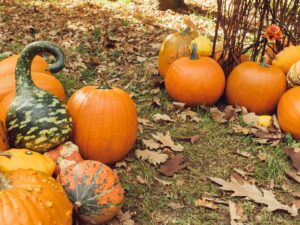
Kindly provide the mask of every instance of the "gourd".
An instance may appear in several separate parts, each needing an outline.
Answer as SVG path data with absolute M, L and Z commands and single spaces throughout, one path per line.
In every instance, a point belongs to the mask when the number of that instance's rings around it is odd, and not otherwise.
M 35 152 L 25 149 L 10 149 L 10 150 L 3 152 L 0 153 L 0 172 L 3 173 L 7 173 L 13 171 L 17 169 L 32 169 L 46 174 L 50 176 L 53 174 L 55 168 L 55 164 L 52 159 L 37 152 Z
M 58 177 L 58 181 L 60 182 L 68 196 L 78 212 L 80 218 L 84 221 L 89 222 L 89 224 L 101 224 L 109 220 L 118 213 L 124 200 L 123 190 L 116 174 L 107 166 L 101 162 L 88 160 L 84 160 L 76 164 L 69 166 L 64 170 L 61 171 Z
M 281 129 L 285 132 L 290 133 L 292 134 L 294 138 L 299 139 L 300 139 L 300 90 L 300 86 L 292 88 L 291 89 L 284 93 L 280 99 L 278 106 L 277 113 L 278 121 Z
M 260 115 L 262 116 L 258 116 L 258 122 L 257 124 L 258 126 L 269 127 L 272 125 L 273 119 L 272 121 L 272 116 L 268 115 Z
M 190 106 L 197 105 L 204 105 L 209 106 L 213 104 L 220 98 L 223 93 L 225 86 L 225 76 L 223 71 L 219 64 L 214 60 L 208 57 L 197 57 L 197 45 L 194 45 L 190 58 L 186 57 L 181 58 L 175 61 L 170 67 L 165 78 L 165 84 L 167 93 L 176 101 L 185 103 Z
M 72 131 L 72 121 L 64 104 L 56 97 L 48 92 L 40 89 L 34 85 L 31 77 L 30 66 L 34 57 L 40 52 L 47 52 L 53 54 L 58 61 L 50 67 L 50 71 L 53 72 L 60 70 L 64 64 L 64 56 L 61 50 L 56 46 L 46 41 L 30 43 L 21 53 L 16 66 L 16 94 L 8 110 L 6 117 L 6 129 L 10 145 L 15 148 L 24 148 L 40 152 L 44 152 L 55 147 L 69 139 Z
M 190 51 L 192 51 L 192 47 L 194 43 L 195 44 L 197 45 L 197 53 L 198 57 L 203 56 L 210 56 L 212 52 L 212 43 L 208 37 L 203 36 L 199 36 L 193 40 L 192 41 L 190 45 Z
M 19 169 L 12 172 L 5 176 L 0 173 L 0 225 L 36 225 L 40 224 L 45 225 L 72 225 L 72 205 L 63 190 L 60 184 L 51 177 L 42 173 L 27 169 Z
M 9 148 L 8 142 L 6 134 L 3 123 L 0 119 L 0 152 L 8 150 Z
M 265 114 L 269 114 L 273 113 L 276 109 L 279 100 L 282 95 L 286 90 L 287 87 L 285 74 L 278 68 L 274 66 L 268 66 L 264 61 L 260 64 L 251 61 L 242 63 L 235 67 L 229 76 L 227 80 L 226 91 L 226 96 L 228 103 L 235 106 L 237 105 L 246 107 L 250 111 L 260 115 Z
M 284 73 L 288 73 L 289 70 L 291 66 L 295 63 L 300 60 L 300 45 L 296 46 L 290 46 L 285 48 L 276 55 L 274 60 L 272 61 L 272 65 L 277 67 L 281 69 Z
M 177 59 L 182 57 L 187 56 L 190 54 L 189 46 L 192 40 L 196 38 L 199 34 L 195 31 L 191 31 L 191 29 L 187 27 L 184 31 L 180 32 L 176 32 L 169 35 L 165 38 L 160 48 L 158 59 L 158 69 L 161 76 L 163 77 L 165 76 L 170 65 Z
M 288 74 L 287 75 L 287 79 L 289 87 L 293 87 L 298 86 L 300 85 L 300 59 L 299 61 L 293 64 L 289 70 Z
M 107 85 L 103 85 L 102 87 L 92 86 L 87 86 L 80 89 L 71 96 L 67 104 L 68 109 L 73 119 L 73 123 L 74 131 L 72 137 L 73 141 L 79 148 L 81 154 L 84 159 L 91 159 L 100 161 L 104 163 L 110 163 L 118 161 L 127 155 L 133 144 L 135 143 L 137 131 L 137 114 L 135 104 L 129 95 L 124 91 L 118 88 L 112 88 Z

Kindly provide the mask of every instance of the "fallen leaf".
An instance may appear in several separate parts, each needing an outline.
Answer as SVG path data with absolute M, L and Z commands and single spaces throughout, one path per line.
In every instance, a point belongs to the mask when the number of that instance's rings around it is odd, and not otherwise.
M 185 103 L 179 102 L 173 102 L 173 104 L 176 108 L 181 109 L 185 109 L 183 108 L 187 105 Z
M 174 139 L 181 141 L 191 142 L 192 144 L 200 140 L 200 135 L 193 135 L 195 136 L 185 137 L 177 137 Z
M 210 112 L 212 119 L 216 122 L 221 123 L 225 123 L 227 122 L 225 113 L 221 112 L 218 108 L 210 108 Z
M 243 134 L 245 135 L 250 134 L 251 130 L 249 127 L 243 127 L 238 124 L 235 124 L 231 126 L 231 131 L 232 129 L 233 133 Z
M 293 192 L 293 196 L 297 198 L 300 198 L 300 192 L 299 191 L 297 192 Z
M 244 178 L 246 178 L 248 176 L 252 176 L 253 174 L 254 173 L 250 173 L 237 168 L 232 169 L 239 174 Z
M 157 181 L 165 186 L 173 185 L 172 184 L 172 182 L 167 181 L 160 179 L 156 177 L 154 177 L 155 181 L 156 179 Z
M 136 177 L 137 181 L 141 184 L 146 184 L 147 182 L 142 176 L 138 175 Z
M 154 117 L 152 117 L 155 122 L 164 121 L 170 122 L 174 121 L 166 114 L 162 114 L 158 113 L 154 115 L 152 116 Z
M 195 204 L 194 202 L 195 206 L 197 206 L 202 207 L 210 209 L 217 209 L 217 205 L 215 204 L 214 203 L 214 202 L 206 200 L 208 199 L 201 198 L 203 199 L 199 199 L 195 200 Z
M 170 131 L 168 131 L 165 136 L 163 133 L 161 133 L 157 132 L 156 135 L 152 134 L 152 137 L 163 145 L 163 147 L 170 147 L 173 151 L 180 152 L 184 150 L 184 148 L 183 146 L 179 144 L 175 145 L 175 144 L 171 138 L 171 136 L 169 132 Z
M 243 207 L 239 205 L 236 205 L 233 201 L 229 201 L 229 209 L 230 215 L 231 225 L 243 225 L 243 222 L 247 221 L 247 217 L 244 213 Z
M 161 106 L 160 99 L 159 98 L 155 96 L 156 97 L 153 97 L 152 101 L 152 105 L 156 107 L 160 107 Z
M 293 202 L 293 204 L 296 208 L 298 211 L 300 208 L 300 199 L 294 199 Z
M 144 126 L 149 127 L 153 127 L 153 124 L 149 121 L 151 120 L 140 118 L 138 118 L 138 123 Z
M 120 167 L 127 168 L 128 166 L 126 162 L 127 161 L 120 161 L 116 163 L 115 166 L 117 168 L 122 168 Z
M 137 149 L 135 152 L 135 154 L 138 159 L 145 160 L 154 165 L 158 165 L 165 162 L 168 158 L 168 155 L 166 154 L 152 151 L 145 149 L 147 150 L 141 150 Z
M 291 158 L 292 164 L 297 170 L 298 171 L 300 171 L 300 148 L 297 148 L 288 147 L 284 148 L 285 153 Z
M 246 158 L 253 158 L 253 155 L 248 152 L 237 150 L 237 154 L 238 154 Z
M 217 204 L 229 205 L 227 204 L 229 204 L 229 202 L 218 199 L 205 197 L 202 197 L 202 199 L 213 202 Z
M 171 202 L 167 205 L 169 208 L 175 209 L 173 210 L 184 208 L 184 206 L 179 203 Z
M 116 216 L 111 220 L 106 223 L 106 225 L 135 225 L 134 219 L 133 221 L 131 217 L 131 216 L 137 214 L 134 212 L 130 212 L 128 211 L 124 212 L 123 213 L 121 209 Z
M 159 171 L 160 172 L 165 175 L 167 176 L 171 176 L 180 170 L 186 167 L 187 165 L 184 158 L 180 155 L 176 155 L 174 158 L 167 160 L 164 164 L 160 166 Z
M 251 126 L 253 125 L 257 125 L 258 121 L 259 121 L 259 117 L 254 113 L 250 113 L 246 114 L 242 116 L 243 120 L 246 124 Z
M 146 148 L 151 149 L 158 149 L 160 148 L 160 144 L 156 141 L 153 139 L 142 139 L 142 143 L 144 144 Z
M 258 152 L 260 153 L 256 156 L 261 160 L 259 161 L 266 161 L 267 159 L 267 154 L 263 152 Z
M 298 183 L 300 183 L 300 177 L 296 172 L 290 171 L 285 171 L 286 175 Z

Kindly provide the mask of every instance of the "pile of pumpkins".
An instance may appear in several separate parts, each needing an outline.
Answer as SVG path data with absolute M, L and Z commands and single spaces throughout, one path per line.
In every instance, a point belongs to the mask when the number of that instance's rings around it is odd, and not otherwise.
M 137 126 L 137 113 L 135 104 L 129 95 L 123 90 L 105 85 L 100 87 L 94 86 L 86 86 L 77 91 L 67 100 L 63 86 L 52 74 L 62 69 L 64 65 L 64 54 L 58 46 L 46 41 L 41 41 L 28 44 L 19 55 L 14 55 L 0 61 L 0 209 L 0 225 L 20 224 L 25 225 L 71 225 L 76 219 L 82 224 L 101 224 L 109 220 L 117 214 L 124 201 L 124 194 L 117 175 L 110 167 L 106 165 L 120 160 L 125 157 L 136 140 Z M 49 66 L 43 58 L 37 55 L 43 51 L 52 54 L 56 59 L 55 63 Z
M 261 115 L 274 113 L 277 108 L 278 120 L 281 128 L 286 132 L 290 133 L 296 138 L 300 138 L 300 86 L 300 45 L 296 46 L 291 45 L 285 48 L 275 56 L 274 59 L 269 66 L 264 59 L 262 63 L 253 62 L 245 57 L 241 58 L 241 63 L 233 69 L 226 80 L 224 73 L 217 60 L 223 47 L 217 46 L 216 53 L 213 57 L 210 57 L 212 52 L 212 45 L 209 39 L 204 36 L 198 36 L 197 32 L 189 28 L 182 32 L 176 32 L 166 37 L 161 46 L 158 59 L 158 67 L 160 75 L 164 77 L 166 90 L 169 96 L 176 101 L 185 103 L 190 106 L 201 105 L 212 106 L 225 93 L 228 104 L 236 106 L 244 106 L 251 112 Z

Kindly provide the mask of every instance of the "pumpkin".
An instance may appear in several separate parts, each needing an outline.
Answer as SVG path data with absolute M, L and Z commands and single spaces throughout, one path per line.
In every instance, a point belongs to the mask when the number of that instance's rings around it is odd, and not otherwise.
M 72 205 L 68 199 L 61 186 L 57 181 L 48 175 L 27 169 L 19 169 L 10 173 L 4 177 L 3 174 L 0 174 L 0 225 L 53 225 L 55 224 L 60 225 L 72 225 Z
M 59 173 L 61 169 L 65 169 L 67 166 L 72 165 L 79 162 L 83 160 L 79 152 L 78 146 L 77 146 L 70 141 L 67 142 L 62 144 L 56 148 L 48 152 L 47 152 L 43 154 L 49 157 L 55 162 L 56 166 L 54 173 L 54 174 L 56 177 Z
M 0 61 L 0 77 L 10 74 L 11 75 L 15 73 L 16 65 L 19 55 L 13 55 L 11 56 L 6 58 Z M 31 71 L 34 72 L 38 72 L 42 73 L 51 74 L 48 70 L 48 64 L 42 57 L 37 55 L 34 59 L 32 64 L 31 67 Z
M 176 32 L 171 34 L 166 37 L 162 44 L 160 48 L 158 59 L 158 69 L 161 76 L 163 77 L 165 76 L 170 65 L 177 59 L 182 57 L 187 56 L 190 54 L 189 48 L 190 42 L 198 36 L 198 34 L 196 31 L 192 31 L 190 30 L 192 29 L 188 28 L 181 32 L 182 33 Z
M 205 105 L 209 106 L 213 104 L 220 98 L 223 93 L 225 85 L 225 76 L 223 71 L 219 64 L 214 60 L 208 57 L 202 57 L 198 58 L 197 53 L 197 47 L 198 46 L 194 45 L 190 58 L 186 57 L 181 58 L 175 61 L 170 67 L 165 78 L 165 84 L 167 93 L 176 101 L 185 103 L 190 106 L 197 105 Z
M 65 102 L 66 98 L 64 88 L 60 81 L 53 76 L 43 73 L 33 73 L 32 76 L 33 83 L 39 88 L 45 90 L 54 94 L 62 101 Z M 4 98 L 3 97 L 11 92 L 15 91 L 15 77 L 10 74 L 7 74 L 0 77 L 0 100 Z
M 6 132 L 4 128 L 3 122 L 0 119 L 0 152 L 3 151 L 5 151 L 9 149 L 8 141 L 7 139 Z
M 249 111 L 254 112 L 259 115 L 264 114 L 270 114 L 274 112 L 277 106 L 279 100 L 281 96 L 286 90 L 286 78 L 284 73 L 278 68 L 274 66 L 269 66 L 264 62 L 260 64 L 250 61 L 242 63 L 235 67 L 228 77 L 226 89 L 226 97 L 229 104 L 233 105 L 237 105 L 246 107 Z
M 299 61 L 292 65 L 288 72 L 287 77 L 288 85 L 291 87 L 300 86 L 300 59 Z
M 72 165 L 61 171 L 58 177 L 58 181 L 60 182 L 72 203 L 76 206 L 80 218 L 84 221 L 89 222 L 92 224 L 101 224 L 109 220 L 118 213 L 124 200 L 123 191 L 117 176 L 110 168 L 101 162 L 89 160 L 85 160 L 73 165 Z
M 39 153 L 35 152 L 25 149 L 10 149 L 10 150 L 3 152 L 0 153 L 0 172 L 5 173 L 10 172 L 17 169 L 32 169 L 36 171 L 42 172 L 50 176 L 53 174 L 55 168 L 55 164 L 52 159 Z
M 98 87 L 94 86 L 86 86 L 74 93 L 70 98 L 67 104 L 69 112 L 73 119 L 73 125 L 74 129 L 73 136 L 73 142 L 79 147 L 82 158 L 96 160 L 106 163 L 110 163 L 118 161 L 127 155 L 130 149 L 135 142 L 137 130 L 137 114 L 135 104 L 129 95 L 121 89 L 115 88 L 111 88 L 107 86 Z
M 195 44 L 197 45 L 197 53 L 198 57 L 203 56 L 210 56 L 212 52 L 212 43 L 209 38 L 208 38 L 204 36 L 200 36 L 192 40 L 192 41 L 190 45 L 190 51 L 192 51 L 192 47 L 194 43 Z
M 4 53 L 0 53 L 0 61 L 1 61 L 7 58 L 13 54 L 12 52 L 2 52 Z
M 284 73 L 288 73 L 289 70 L 291 66 L 295 63 L 300 60 L 300 45 L 296 46 L 290 46 L 285 48 L 276 55 L 274 60 L 272 61 L 272 65 L 273 65 L 281 69 Z
M 300 91 L 300 87 L 294 87 L 284 93 L 280 99 L 278 106 L 277 113 L 278 121 L 280 126 L 282 130 L 288 133 L 291 133 L 296 139 L 300 139 Z
M 272 116 L 268 115 L 260 115 L 262 116 L 258 116 L 258 126 L 268 127 L 271 126 L 273 121 L 272 120 Z
M 44 152 L 55 147 L 69 139 L 72 131 L 72 121 L 64 104 L 54 95 L 35 86 L 31 77 L 30 66 L 34 57 L 40 52 L 48 52 L 54 55 L 57 61 L 50 69 L 56 71 L 61 69 L 64 64 L 64 56 L 61 50 L 56 46 L 46 41 L 41 41 L 32 43 L 26 47 L 21 53 L 16 66 L 16 94 L 7 112 L 6 119 L 6 130 L 10 145 L 15 148 L 24 148 L 40 152 Z

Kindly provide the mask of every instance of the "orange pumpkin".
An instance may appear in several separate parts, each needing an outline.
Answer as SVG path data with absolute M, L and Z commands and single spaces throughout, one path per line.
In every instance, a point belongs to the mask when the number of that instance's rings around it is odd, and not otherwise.
M 111 163 L 120 160 L 127 155 L 130 149 L 135 142 L 137 130 L 137 114 L 135 104 L 129 95 L 121 89 L 115 88 L 99 88 L 95 86 L 86 86 L 73 94 L 68 102 L 67 107 L 73 120 L 73 142 L 79 147 L 81 155 L 85 159 L 91 159 L 100 161 L 104 163 Z
M 291 66 L 295 63 L 300 60 L 300 45 L 296 46 L 290 46 L 285 48 L 276 55 L 274 60 L 272 61 L 272 65 L 273 65 L 281 69 L 284 73 L 288 73 L 289 70 Z
M 60 81 L 53 76 L 50 75 L 45 73 L 38 73 L 36 72 L 32 74 L 32 78 L 35 85 L 40 88 L 44 90 L 46 90 L 54 94 L 58 97 L 59 97 L 61 101 L 65 102 L 66 100 L 65 91 L 64 93 L 64 88 Z M 11 92 L 16 90 L 15 89 L 15 76 L 11 74 L 5 74 L 7 75 L 0 76 L 0 100 L 6 95 Z
M 8 141 L 4 127 L 3 123 L 0 119 L 0 152 L 3 151 L 5 151 L 9 149 L 9 146 Z
M 260 64 L 248 61 L 241 64 L 234 68 L 234 69 L 229 76 L 227 81 L 226 92 L 226 97 L 229 104 L 233 105 L 237 105 L 246 107 L 249 111 L 254 112 L 257 114 L 269 114 L 274 112 L 276 108 L 281 95 L 285 92 L 287 87 L 285 74 L 278 68 L 273 66 L 269 66 L 264 63 Z
M 225 76 L 223 71 L 219 64 L 214 60 L 208 57 L 203 57 L 197 58 L 197 52 L 195 44 L 190 58 L 186 57 L 181 58 L 175 61 L 170 67 L 165 78 L 165 84 L 167 93 L 176 101 L 185 103 L 189 105 L 206 105 L 208 106 L 214 104 L 220 97 L 223 93 L 225 85 Z
M 278 106 L 277 113 L 278 121 L 280 126 L 282 130 L 288 133 L 291 133 L 296 139 L 300 139 L 300 88 L 299 86 L 291 89 L 284 93 L 280 99 Z
M 13 74 L 15 73 L 16 65 L 19 55 L 13 55 L 9 57 L 0 61 L 0 77 L 1 77 L 8 74 Z M 36 56 L 33 61 L 33 62 L 31 66 L 31 71 L 34 72 L 39 72 L 48 74 L 52 74 L 51 73 L 47 71 L 48 67 L 48 63 L 40 56 Z
M 169 67 L 176 59 L 187 56 L 190 54 L 189 46 L 190 46 L 192 40 L 196 38 L 199 34 L 195 31 L 191 31 L 191 30 L 192 29 L 188 28 L 181 32 L 182 33 L 176 32 L 171 34 L 166 37 L 162 44 L 159 52 L 158 61 L 158 69 L 161 76 L 164 77 L 166 74 Z
M 76 164 L 69 166 L 64 170 L 61 171 L 58 177 L 58 180 L 62 185 L 69 198 L 77 209 L 80 218 L 84 221 L 89 222 L 89 224 L 101 224 L 109 220 L 117 214 L 121 207 L 124 200 L 123 191 L 117 176 L 110 168 L 101 162 L 89 160 L 85 160 Z
M 19 169 L 10 173 L 6 176 L 0 175 L 0 225 L 36 225 L 40 224 L 47 225 L 52 225 L 56 224 L 65 225 L 72 225 L 72 205 L 69 201 L 60 184 L 51 177 L 42 173 L 27 169 Z

